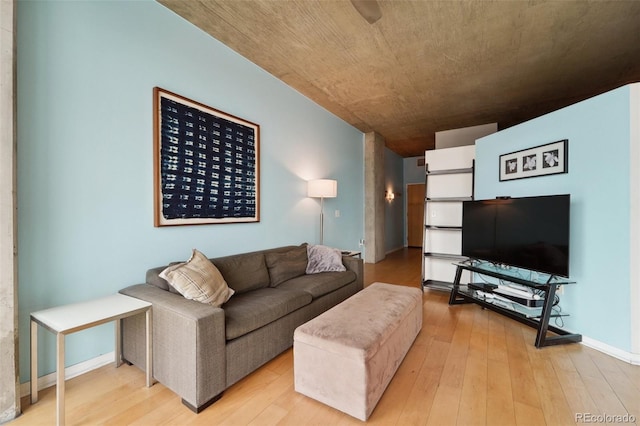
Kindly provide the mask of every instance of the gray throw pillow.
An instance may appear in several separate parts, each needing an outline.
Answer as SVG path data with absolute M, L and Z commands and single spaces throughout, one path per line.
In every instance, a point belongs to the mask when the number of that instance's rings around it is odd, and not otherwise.
M 308 262 L 306 270 L 306 274 L 313 274 L 323 272 L 345 271 L 346 269 L 342 262 L 342 255 L 341 250 L 321 245 L 311 245 L 307 246 Z
M 265 254 L 266 263 L 269 271 L 270 279 L 270 286 L 274 287 L 290 279 L 304 275 L 307 267 L 307 247 L 306 243 L 298 247 L 284 252 L 269 252 Z

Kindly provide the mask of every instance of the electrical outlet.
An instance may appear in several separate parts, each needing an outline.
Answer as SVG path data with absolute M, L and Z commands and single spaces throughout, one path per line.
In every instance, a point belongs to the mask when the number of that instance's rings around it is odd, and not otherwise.
M 363 247 L 365 245 L 365 241 L 364 239 L 360 239 L 359 244 L 358 242 L 359 247 Z
M 558 286 L 556 290 L 556 294 L 559 295 L 563 295 L 564 293 L 564 286 Z

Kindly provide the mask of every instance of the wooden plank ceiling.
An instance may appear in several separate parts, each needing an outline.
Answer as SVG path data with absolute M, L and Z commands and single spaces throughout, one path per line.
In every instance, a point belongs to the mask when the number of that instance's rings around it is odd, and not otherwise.
M 349 0 L 158 0 L 165 6 L 363 132 L 376 131 L 385 138 L 387 147 L 404 157 L 425 155 L 423 151 L 434 148 L 435 132 L 495 122 L 503 129 L 631 82 L 640 81 L 640 1 L 378 1 L 383 17 L 371 25 L 357 12 Z

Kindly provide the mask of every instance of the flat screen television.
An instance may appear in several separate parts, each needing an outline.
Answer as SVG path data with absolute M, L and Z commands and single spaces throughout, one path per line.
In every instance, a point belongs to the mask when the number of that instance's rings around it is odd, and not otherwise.
M 472 259 L 488 261 L 497 264 L 502 264 L 559 276 L 569 277 L 569 233 L 570 195 L 559 195 L 465 201 L 463 205 L 462 236 L 462 255 Z

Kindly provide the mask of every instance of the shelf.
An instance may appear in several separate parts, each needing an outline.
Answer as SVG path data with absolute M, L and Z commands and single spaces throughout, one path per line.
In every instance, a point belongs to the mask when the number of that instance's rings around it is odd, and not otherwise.
M 527 279 L 521 276 L 514 275 L 517 271 L 510 269 L 503 269 L 493 265 L 484 263 L 479 265 L 463 264 L 456 264 L 456 266 L 460 266 L 469 271 L 489 276 L 529 287 L 537 288 L 544 287 L 551 283 L 557 285 L 562 285 L 575 284 L 575 281 L 571 281 L 567 279 L 554 277 L 556 278 L 550 282 L 549 276 L 545 274 L 537 274 L 537 277 L 541 280 Z
M 449 292 L 452 290 L 453 284 L 454 283 L 450 282 L 435 280 L 428 279 L 428 280 L 423 281 L 423 287 L 427 287 L 431 289 L 440 290 Z
M 470 168 L 448 169 L 438 170 L 427 171 L 426 174 L 429 175 L 439 175 L 456 174 L 473 173 L 473 169 L 472 167 Z
M 432 202 L 456 202 L 469 201 L 473 200 L 473 197 L 469 196 L 467 197 L 446 197 L 428 198 L 430 197 L 425 198 L 425 201 Z
M 542 313 L 533 313 L 523 312 L 498 305 L 493 302 L 486 301 L 475 297 L 462 290 L 458 289 L 457 295 L 462 296 L 464 299 L 501 314 L 536 329 L 541 330 L 541 319 Z M 546 331 L 550 331 L 556 334 L 556 336 L 546 336 L 541 339 L 538 335 L 536 339 L 536 347 L 541 347 L 561 344 L 566 343 L 577 343 L 582 341 L 582 336 L 579 334 L 574 334 L 566 331 L 558 327 L 546 323 Z M 561 315 L 550 315 L 550 317 L 569 316 L 566 314 Z M 542 308 L 537 308 L 536 311 L 542 311 Z
M 458 294 L 471 298 L 475 301 L 483 302 L 483 304 L 490 304 L 497 308 L 504 309 L 511 311 L 515 314 L 521 315 L 522 317 L 539 320 L 542 314 L 543 306 L 535 307 L 527 307 L 515 301 L 508 302 L 500 299 L 483 297 L 483 296 L 476 294 L 476 289 L 464 288 L 458 288 Z M 557 312 L 551 312 L 550 318 L 564 317 L 569 316 L 569 314 Z
M 455 270 L 452 263 L 468 260 L 465 256 L 450 253 L 460 253 L 461 245 L 462 202 L 473 200 L 475 163 L 474 158 L 475 146 L 464 146 L 435 150 L 425 153 L 425 185 L 422 247 L 424 255 L 422 259 L 422 282 L 424 288 L 451 291 Z
M 431 257 L 440 259 L 449 260 L 460 261 L 468 259 L 466 256 L 451 254 L 447 253 L 443 253 L 425 252 L 423 257 Z
M 434 230 L 455 231 L 461 231 L 463 227 L 459 226 L 450 226 L 430 225 L 426 224 L 424 229 Z

